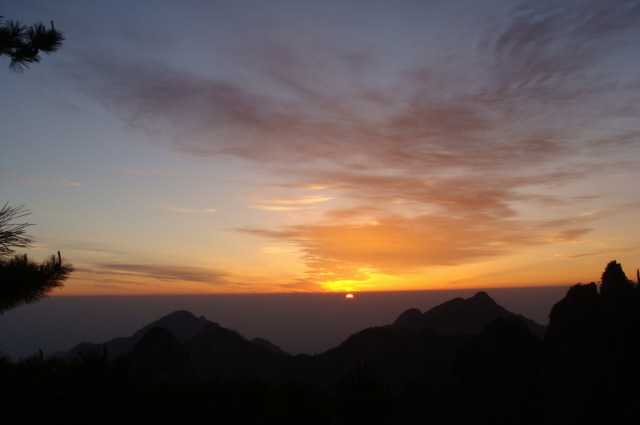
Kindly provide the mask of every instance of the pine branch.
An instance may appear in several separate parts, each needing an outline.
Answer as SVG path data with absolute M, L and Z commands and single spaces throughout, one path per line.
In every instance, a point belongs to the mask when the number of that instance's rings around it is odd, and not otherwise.
M 31 213 L 22 205 L 15 207 L 10 207 L 7 202 L 0 210 L 0 259 L 15 252 L 14 248 L 29 248 L 33 242 L 33 238 L 25 233 L 27 227 L 33 225 L 29 223 L 25 223 L 15 224 L 10 221 L 27 216 Z
M 34 24 L 30 27 L 23 25 L 18 21 L 8 20 L 5 23 L 0 15 L 0 56 L 5 55 L 10 57 L 11 61 L 9 67 L 13 72 L 20 73 L 24 71 L 24 68 L 29 68 L 30 64 L 40 62 L 41 58 L 39 54 L 40 50 L 48 54 L 57 51 L 61 46 L 64 39 L 63 33 L 56 30 L 51 21 L 51 28 L 47 29 L 43 24 L 39 22 Z
M 32 303 L 46 296 L 55 289 L 63 286 L 64 282 L 74 270 L 73 266 L 58 254 L 57 258 L 54 254 L 40 264 L 28 259 L 27 254 L 18 254 L 8 260 L 0 261 L 0 315 L 6 311 L 24 304 Z

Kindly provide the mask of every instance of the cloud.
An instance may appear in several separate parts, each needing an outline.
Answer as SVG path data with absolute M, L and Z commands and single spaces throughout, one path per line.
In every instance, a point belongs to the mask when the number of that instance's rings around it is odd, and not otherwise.
M 292 199 L 263 199 L 257 200 L 254 202 L 264 203 L 287 204 L 309 204 L 327 201 L 332 199 L 330 197 L 310 196 L 305 197 Z
M 53 178 L 51 179 L 25 179 L 25 183 L 29 184 L 51 186 L 73 186 L 71 187 L 83 186 L 83 182 L 74 181 L 64 178 Z
M 163 209 L 176 212 L 187 213 L 213 213 L 217 211 L 215 208 L 205 209 L 192 209 L 179 207 L 171 206 L 162 207 Z
M 256 199 L 250 202 L 259 203 L 248 206 L 251 208 L 266 211 L 298 211 L 311 209 L 314 207 L 302 206 L 331 200 L 331 197 L 313 196 L 305 196 L 303 197 L 298 197 L 276 198 L 269 199 L 269 198 Z
M 295 249 L 288 248 L 274 247 L 264 247 L 260 249 L 260 253 L 269 254 L 290 254 L 295 253 L 298 251 Z
M 299 207 L 271 205 L 251 205 L 250 208 L 259 210 L 268 211 L 297 211 L 310 209 L 310 207 Z
M 267 28 L 257 40 L 214 51 L 215 59 L 238 72 L 225 74 L 189 71 L 161 62 L 131 64 L 106 58 L 89 61 L 95 93 L 132 128 L 141 129 L 180 153 L 216 159 L 232 157 L 271 173 L 281 183 L 268 187 L 326 190 L 325 197 L 266 197 L 250 207 L 266 211 L 300 211 L 318 202 L 332 200 L 320 222 L 262 229 L 246 228 L 239 230 L 259 237 L 298 244 L 313 282 L 339 278 L 362 279 L 369 269 L 398 275 L 431 266 L 456 265 L 501 256 L 527 246 L 577 240 L 592 229 L 595 215 L 576 221 L 573 210 L 605 194 L 586 189 L 570 197 L 561 189 L 573 185 L 589 188 L 588 179 L 634 169 L 640 145 L 638 62 L 628 59 L 640 40 L 640 5 L 634 1 L 572 1 L 559 3 L 526 1 L 506 11 L 487 5 L 469 7 L 460 18 L 473 24 L 460 30 L 457 19 L 438 26 L 440 9 L 413 22 L 415 16 L 401 15 L 409 24 L 401 33 L 415 35 L 432 50 L 416 46 L 402 36 L 377 38 L 379 31 L 396 29 L 390 16 L 358 28 L 363 40 L 373 36 L 376 42 L 364 43 L 355 37 L 338 39 L 309 22 L 309 37 L 279 37 L 281 29 L 267 18 L 260 23 Z M 551 208 L 565 207 L 565 213 L 543 214 Z
M 580 254 L 569 255 L 560 257 L 562 259 L 575 259 L 589 257 L 598 256 L 598 257 L 602 256 L 611 258 L 617 256 L 630 254 L 640 252 L 640 246 L 633 246 L 629 247 L 620 248 L 612 249 L 605 249 L 596 251 L 580 253 Z
M 587 78 L 593 82 L 593 73 L 606 70 L 600 60 L 608 51 L 633 45 L 638 33 L 637 29 L 640 22 L 640 6 L 637 1 L 622 0 L 604 4 L 599 1 L 590 1 L 554 3 L 526 2 L 512 11 L 510 23 L 496 39 L 492 49 L 496 59 L 496 71 L 505 87 L 547 89 L 546 94 L 550 96 L 549 89 L 561 89 L 564 94 L 571 93 L 579 96 L 587 87 L 583 84 Z M 590 90 L 600 90 L 610 82 L 611 75 L 597 75 L 600 84 Z
M 359 208 L 331 211 L 327 215 L 333 219 L 311 224 L 285 226 L 277 230 L 242 228 L 236 231 L 267 240 L 292 243 L 298 246 L 302 254 L 301 261 L 307 266 L 309 279 L 318 282 L 330 282 L 340 280 L 367 280 L 375 274 L 382 274 L 396 276 L 420 273 L 429 267 L 462 265 L 511 254 L 526 247 L 557 243 L 576 241 L 594 229 L 584 225 L 615 213 L 608 210 L 595 214 L 545 220 L 522 219 L 517 214 L 498 208 L 477 212 L 477 200 L 471 200 L 469 205 L 458 204 L 455 209 L 416 215 L 412 217 L 383 215 L 378 209 Z
M 47 237 L 39 237 L 38 239 L 43 242 L 42 249 L 58 250 L 63 252 L 68 251 L 72 251 L 90 253 L 98 253 L 122 256 L 126 252 L 120 247 L 116 249 L 114 241 L 90 238 L 70 238 L 66 237 L 62 238 L 58 237 L 53 238 Z
M 83 186 L 83 182 L 73 181 L 66 178 L 48 178 L 29 176 L 21 176 L 19 173 L 15 172 L 8 172 L 0 173 L 0 179 L 2 179 L 12 183 L 29 185 L 44 186 L 63 186 L 76 187 Z
M 132 168 L 112 167 L 111 169 L 118 172 L 125 174 L 136 175 L 165 175 L 178 174 L 178 172 L 169 170 L 151 169 L 140 169 Z
M 228 273 L 204 268 L 187 266 L 150 264 L 131 264 L 121 263 L 119 264 L 100 264 L 96 265 L 96 269 L 91 269 L 91 273 L 101 273 L 147 279 L 152 279 L 164 281 L 189 282 L 204 283 L 210 285 L 228 285 L 230 282 Z
M 242 229 L 238 231 L 270 240 L 292 242 L 298 245 L 303 253 L 302 260 L 309 270 L 310 278 L 317 282 L 340 280 L 364 280 L 373 272 L 391 275 L 398 275 L 416 273 L 427 267 L 457 265 L 510 253 L 519 248 L 543 243 L 543 229 L 531 230 L 532 223 L 489 221 L 479 218 L 472 220 L 467 218 L 425 215 L 416 218 L 394 217 L 379 219 L 376 223 L 354 224 L 320 224 L 288 226 L 280 230 Z
M 298 279 L 289 283 L 281 284 L 280 287 L 283 290 L 289 291 L 312 292 L 322 292 L 324 288 L 320 284 L 314 281 L 307 279 Z
M 561 242 L 574 241 L 580 238 L 580 237 L 593 230 L 592 228 L 582 228 L 578 229 L 574 229 L 566 230 L 549 235 L 550 241 L 555 242 Z
M 286 183 L 282 183 L 283 184 L 261 186 L 261 188 L 274 190 L 275 189 L 290 189 L 311 190 L 320 190 L 332 188 L 333 186 L 325 184 L 306 184 Z

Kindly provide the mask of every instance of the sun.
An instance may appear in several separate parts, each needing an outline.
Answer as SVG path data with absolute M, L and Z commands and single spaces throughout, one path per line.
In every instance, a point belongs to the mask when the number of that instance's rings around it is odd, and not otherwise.
M 347 294 L 346 294 L 345 298 L 349 299 L 353 299 L 354 298 L 353 294 L 349 293 Z

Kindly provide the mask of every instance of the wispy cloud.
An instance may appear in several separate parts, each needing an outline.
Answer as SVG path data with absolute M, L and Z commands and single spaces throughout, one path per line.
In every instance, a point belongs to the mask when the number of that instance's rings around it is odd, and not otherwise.
M 260 249 L 260 252 L 266 254 L 290 254 L 295 253 L 298 251 L 295 249 L 288 248 L 274 247 L 264 247 Z
M 217 52 L 232 68 L 244 71 L 226 76 L 207 77 L 163 64 L 132 64 L 96 59 L 91 70 L 96 92 L 132 127 L 149 132 L 179 152 L 214 159 L 233 156 L 273 174 L 281 183 L 278 189 L 326 189 L 330 195 L 303 197 L 266 197 L 250 206 L 263 211 L 300 211 L 316 203 L 332 200 L 320 222 L 239 230 L 263 238 L 293 243 L 299 247 L 313 282 L 340 278 L 361 279 L 367 269 L 393 274 L 410 273 L 424 267 L 462 264 L 508 254 L 527 246 L 575 241 L 587 234 L 602 215 L 574 218 L 574 212 L 542 214 L 552 208 L 569 205 L 588 209 L 586 201 L 605 196 L 587 188 L 587 179 L 633 169 L 640 150 L 638 65 L 623 59 L 640 43 L 640 3 L 622 0 L 613 2 L 520 2 L 507 10 L 470 6 L 464 22 L 474 22 L 465 31 L 449 33 L 425 22 L 405 28 L 408 34 L 420 34 L 432 50 L 415 48 L 411 58 L 401 55 L 409 39 L 391 37 L 369 44 L 349 39 L 339 41 L 309 23 L 314 38 L 262 36 L 243 47 Z M 374 36 L 393 20 L 371 15 L 360 31 Z M 586 189 L 570 198 L 560 189 L 574 183 Z M 409 23 L 416 12 L 408 6 L 398 13 Z M 438 19 L 436 15 L 419 15 L 425 19 Z
M 167 175 L 178 174 L 178 171 L 155 169 L 145 169 L 129 168 L 115 167 L 111 167 L 111 169 L 120 173 L 134 175 Z
M 549 240 L 547 224 L 514 220 L 505 221 L 500 218 L 447 216 L 443 215 L 425 215 L 414 218 L 398 217 L 381 218 L 374 223 L 356 224 L 318 224 L 291 226 L 275 231 L 256 229 L 238 229 L 238 231 L 269 240 L 294 242 L 302 249 L 302 260 L 308 267 L 310 277 L 318 282 L 331 281 L 342 279 L 363 280 L 369 277 L 372 272 L 390 275 L 400 275 L 415 273 L 427 267 L 459 265 L 514 252 L 524 247 L 544 244 Z M 582 228 L 558 232 L 553 237 L 565 241 L 572 240 L 586 233 L 591 229 Z
M 250 205 L 250 208 L 259 210 L 268 211 L 298 211 L 302 210 L 311 209 L 308 207 L 296 207 L 290 206 L 270 205 Z
M 572 229 L 566 230 L 549 235 L 549 240 L 553 242 L 563 242 L 574 241 L 593 230 L 593 228 L 580 228 L 576 229 Z
M 186 208 L 171 206 L 165 206 L 161 208 L 163 209 L 176 212 L 187 213 L 213 213 L 217 211 L 218 210 L 214 208 L 204 209 L 194 209 Z
M 620 248 L 614 249 L 606 249 L 588 252 L 581 253 L 572 255 L 560 256 L 559 259 L 575 259 L 589 257 L 603 257 L 606 259 L 618 256 L 627 254 L 640 252 L 640 246 L 633 246 L 631 247 Z
M 305 197 L 288 199 L 259 199 L 254 202 L 260 203 L 285 204 L 309 204 L 327 201 L 332 199 L 330 197 L 310 196 Z
M 217 271 L 198 267 L 156 264 L 136 264 L 119 263 L 115 264 L 100 264 L 89 270 L 93 273 L 100 273 L 124 275 L 131 277 L 142 278 L 143 280 L 154 279 L 165 281 L 188 282 L 204 283 L 211 285 L 225 285 L 230 283 L 229 274 L 225 272 Z
M 71 251 L 89 253 L 96 253 L 121 256 L 126 252 L 112 240 L 89 238 L 59 238 L 39 237 L 38 239 L 43 242 L 42 248 L 45 249 L 65 251 Z
M 4 172 L 0 174 L 0 179 L 13 183 L 20 184 L 42 186 L 65 186 L 76 187 L 83 186 L 83 182 L 73 181 L 66 178 L 58 177 L 56 178 L 28 176 L 24 176 L 17 172 Z

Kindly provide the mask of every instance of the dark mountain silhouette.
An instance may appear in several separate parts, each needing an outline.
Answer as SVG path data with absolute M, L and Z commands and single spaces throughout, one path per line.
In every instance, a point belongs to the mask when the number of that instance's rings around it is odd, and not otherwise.
M 416 309 L 404 311 L 392 325 L 365 329 L 350 336 L 341 344 L 321 354 L 290 356 L 263 340 L 248 341 L 237 332 L 186 312 L 175 312 L 129 336 L 100 344 L 77 345 L 75 360 L 65 361 L 40 353 L 15 364 L 0 355 L 0 403 L 6 423 L 42 423 L 46 422 L 86 423 L 89 418 L 103 417 L 102 423 L 320 423 L 414 424 L 423 423 L 480 424 L 640 423 L 640 361 L 640 288 L 628 279 L 615 260 L 607 265 L 600 284 L 576 284 L 552 308 L 548 331 L 542 340 L 532 332 L 531 322 L 499 306 L 485 293 L 446 302 L 424 313 Z M 119 347 L 133 346 L 126 354 L 109 359 L 106 353 L 115 340 Z
M 171 313 L 150 324 L 145 326 L 129 337 L 119 337 L 100 344 L 96 344 L 85 342 L 64 353 L 54 353 L 55 356 L 67 359 L 72 359 L 77 358 L 79 353 L 89 350 L 93 350 L 101 352 L 106 348 L 108 355 L 112 357 L 122 355 L 131 352 L 137 344 L 148 331 L 154 328 L 162 328 L 168 330 L 181 344 L 194 337 L 208 325 L 213 324 L 218 325 L 202 317 L 198 317 L 187 311 L 182 310 Z M 270 351 L 286 355 L 287 353 L 268 341 L 263 339 L 257 338 L 252 343 L 266 348 Z M 237 331 L 229 330 L 240 338 L 246 341 Z
M 431 388 L 448 387 L 456 353 L 469 341 L 470 336 L 458 334 L 454 335 L 439 335 L 428 329 L 416 331 L 406 328 L 396 329 L 386 326 L 368 328 L 351 336 L 337 347 L 316 356 L 312 359 L 313 369 L 310 374 L 317 381 L 328 382 L 336 379 L 354 369 L 363 362 L 394 383 L 415 382 L 423 382 Z
M 523 325 L 503 319 L 492 322 L 483 333 L 473 338 L 458 354 L 455 371 L 455 396 L 461 423 L 637 423 L 640 417 L 636 402 L 640 396 L 640 325 L 640 292 L 637 285 L 627 279 L 620 265 L 612 260 L 603 273 L 600 289 L 596 283 L 573 285 L 564 298 L 552 307 L 547 334 L 542 342 L 530 335 Z
M 402 313 L 393 323 L 391 327 L 396 329 L 407 328 L 411 328 L 415 330 L 419 330 L 411 327 L 414 323 L 418 323 L 422 317 L 422 313 L 420 309 L 416 308 L 411 308 Z
M 539 417 L 538 378 L 542 361 L 542 341 L 534 334 L 523 320 L 514 315 L 506 318 L 499 318 L 491 322 L 481 334 L 475 336 L 457 353 L 453 375 L 458 418 L 461 423 L 545 423 Z
M 391 326 L 396 329 L 407 328 L 417 331 L 425 329 L 431 329 L 440 335 L 463 334 L 478 334 L 484 331 L 485 327 L 498 318 L 502 319 L 517 316 L 527 325 L 532 332 L 540 338 L 543 338 L 546 332 L 546 327 L 522 316 L 508 311 L 499 305 L 485 292 L 479 292 L 469 299 L 456 298 L 432 308 L 424 313 L 416 308 L 410 309 L 401 314 Z
M 263 377 L 277 377 L 274 371 L 279 370 L 280 360 L 287 357 L 287 355 L 278 354 L 263 345 L 248 341 L 235 331 L 224 328 L 214 323 L 209 323 L 197 334 L 183 344 L 184 348 L 188 352 L 198 376 L 204 379 L 210 379 L 218 376 L 225 377 L 240 376 L 248 374 Z
M 182 310 L 171 313 L 152 323 L 140 329 L 130 337 L 138 340 L 151 329 L 157 327 L 166 329 L 181 342 L 183 342 L 193 337 L 208 324 L 212 323 L 203 316 L 199 317 L 199 318 L 187 311 Z
M 619 298 L 633 296 L 634 287 L 631 281 L 626 276 L 620 264 L 614 260 L 608 264 L 601 278 L 601 284 L 600 293 L 603 297 L 612 298 Z
M 132 375 L 158 381 L 184 381 L 191 382 L 196 380 L 196 374 L 188 353 L 176 337 L 166 328 L 154 327 L 147 331 L 137 343 L 130 354 L 130 370 Z
M 636 414 L 630 411 L 639 397 L 640 367 L 640 292 L 637 286 L 627 279 L 619 263 L 612 261 L 607 266 L 603 274 L 599 293 L 597 283 L 579 284 L 571 287 L 564 298 L 552 307 L 548 332 L 545 342 L 545 350 L 548 360 L 543 374 L 550 380 L 541 384 L 549 389 L 547 403 L 553 411 L 563 415 L 562 420 L 581 419 L 585 422 L 601 420 L 611 423 L 625 423 Z M 579 418 L 572 416 L 572 412 L 580 412 Z
M 271 352 L 286 356 L 290 356 L 290 354 L 280 348 L 269 341 L 265 339 L 256 337 L 250 341 L 266 348 Z
M 355 334 L 336 347 L 316 356 L 291 356 L 268 341 L 259 338 L 249 341 L 237 332 L 185 311 L 174 312 L 142 328 L 127 338 L 117 338 L 102 344 L 83 343 L 59 357 L 70 359 L 76 358 L 84 353 L 106 351 L 111 358 L 129 353 L 132 369 L 148 378 L 157 373 L 156 380 L 188 380 L 192 370 L 199 379 L 250 375 L 277 382 L 302 376 L 322 385 L 329 386 L 335 381 L 364 362 L 393 382 L 423 382 L 429 388 L 450 388 L 456 354 L 475 335 L 483 332 L 486 325 L 496 318 L 519 317 L 500 306 L 485 293 L 481 292 L 468 299 L 458 298 L 435 307 L 423 314 L 417 308 L 406 311 L 390 326 L 369 328 Z M 530 327 L 544 328 L 532 321 L 521 318 Z M 185 361 L 185 352 L 190 362 Z

